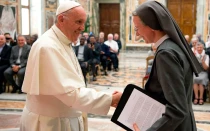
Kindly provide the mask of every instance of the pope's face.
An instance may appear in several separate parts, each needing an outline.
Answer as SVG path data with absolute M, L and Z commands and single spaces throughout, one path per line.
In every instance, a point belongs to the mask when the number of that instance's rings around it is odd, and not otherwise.
M 136 36 L 138 36 L 142 37 L 145 41 L 147 43 L 154 43 L 154 33 L 150 27 L 143 24 L 138 16 L 133 16 L 133 22 L 135 26 Z
M 84 29 L 86 18 L 86 14 L 84 9 L 80 6 L 73 8 L 70 12 L 65 15 L 64 16 L 63 27 L 64 25 L 65 34 L 70 41 L 77 41 L 78 38 L 80 34 Z

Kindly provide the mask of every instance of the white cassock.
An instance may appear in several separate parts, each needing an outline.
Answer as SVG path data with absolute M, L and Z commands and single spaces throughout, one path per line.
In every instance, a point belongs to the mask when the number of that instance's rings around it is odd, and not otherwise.
M 83 131 L 84 129 L 81 111 L 86 112 L 97 114 L 105 115 L 108 113 L 112 100 L 112 95 L 99 92 L 89 88 L 86 88 L 83 76 L 79 64 L 71 46 L 69 46 L 70 42 L 64 34 L 54 25 L 54 26 L 45 33 L 34 43 L 30 52 L 26 69 L 22 90 L 27 93 L 26 104 L 24 108 L 23 113 L 21 119 L 21 131 Z

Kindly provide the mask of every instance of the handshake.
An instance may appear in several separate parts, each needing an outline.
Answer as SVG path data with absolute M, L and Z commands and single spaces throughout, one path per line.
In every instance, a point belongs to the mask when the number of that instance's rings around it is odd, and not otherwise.
M 122 93 L 117 91 L 115 91 L 112 95 L 112 101 L 111 106 L 116 108 L 119 102 L 122 95 Z
M 122 95 L 122 93 L 117 91 L 115 91 L 112 95 L 112 101 L 111 106 L 116 108 L 119 102 Z M 135 122 L 133 125 L 135 131 L 140 131 L 140 130 Z

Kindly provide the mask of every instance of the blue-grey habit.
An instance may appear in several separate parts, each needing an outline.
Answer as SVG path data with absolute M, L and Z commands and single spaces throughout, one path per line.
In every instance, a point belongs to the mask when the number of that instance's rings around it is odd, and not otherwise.
M 155 30 L 160 30 L 166 33 L 170 37 L 162 42 L 158 48 L 156 54 L 152 68 L 150 76 L 145 86 L 145 89 L 150 92 L 154 95 L 162 98 L 165 102 L 166 106 L 166 110 L 162 117 L 153 124 L 147 131 L 196 131 L 196 126 L 192 108 L 193 81 L 193 73 L 198 74 L 202 69 L 202 68 L 195 57 L 188 44 L 175 21 L 167 9 L 161 4 L 156 1 L 148 1 L 138 6 L 134 13 L 141 19 L 144 24 Z

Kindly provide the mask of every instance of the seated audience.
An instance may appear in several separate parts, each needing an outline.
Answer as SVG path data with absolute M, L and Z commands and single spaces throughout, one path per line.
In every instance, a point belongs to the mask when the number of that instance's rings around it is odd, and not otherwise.
M 100 45 L 96 42 L 96 40 L 95 36 L 91 35 L 89 38 L 90 40 L 90 44 L 89 42 L 88 47 L 91 49 L 92 53 L 92 57 L 90 62 L 89 63 L 91 66 L 93 77 L 93 81 L 94 81 L 98 80 L 96 78 L 96 70 L 97 72 L 96 68 L 96 65 L 99 64 L 100 64 L 100 55 L 101 49 Z
M 197 37 L 193 37 L 191 41 L 192 43 L 192 47 L 193 45 L 192 50 L 195 55 L 198 54 L 197 49 L 196 45 L 197 47 L 197 43 L 199 43 L 198 38 Z M 203 50 L 202 53 L 203 56 L 205 54 L 205 50 Z M 201 42 L 201 44 L 202 44 L 202 43 Z
M 118 48 L 118 54 L 119 54 L 122 47 L 122 44 L 119 38 L 119 36 L 116 32 L 114 35 L 114 40 L 117 42 L 119 50 Z
M 100 32 L 99 34 L 99 38 L 104 38 L 104 35 L 105 35 L 104 32 Z M 106 39 L 104 39 L 104 40 L 105 40 Z
M 210 36 L 209 36 L 205 44 L 206 48 L 206 49 L 210 47 Z
M 83 32 L 83 36 L 86 38 L 85 43 L 86 44 L 90 43 L 89 42 L 89 33 L 87 32 Z
M 194 104 L 198 104 L 203 105 L 204 101 L 203 99 L 204 95 L 204 89 L 207 87 L 209 79 L 208 81 L 208 75 L 207 71 L 209 67 L 209 56 L 205 54 L 202 54 L 202 53 L 204 49 L 203 44 L 202 45 L 199 41 L 196 46 L 197 54 L 195 54 L 197 58 L 204 70 L 201 73 L 200 71 L 198 78 L 197 76 L 196 78 L 194 74 L 194 86 L 193 87 L 195 98 L 193 102 Z
M 196 49 L 196 45 L 198 42 L 198 41 L 197 37 L 193 37 L 191 40 L 191 42 L 192 48 L 191 48 L 194 54 L 198 53 L 197 52 Z
M 26 40 L 26 44 L 31 46 L 31 36 L 29 35 L 25 35 L 27 36 L 24 36 Z
M 105 44 L 109 47 L 110 53 L 110 58 L 113 64 L 114 70 L 114 71 L 118 71 L 118 57 L 117 56 L 119 47 L 118 46 L 117 42 L 113 40 L 113 35 L 112 34 L 108 34 L 108 39 L 109 40 L 105 41 Z
M 196 35 L 198 39 L 198 43 L 199 41 L 202 45 L 203 43 L 204 49 L 205 51 L 206 48 L 205 43 L 202 39 L 202 35 L 199 33 L 197 34 Z
M 32 46 L 34 42 L 38 39 L 38 35 L 36 34 L 35 34 L 31 36 L 30 39 L 31 46 Z
M 4 71 L 8 68 L 10 64 L 9 62 L 11 50 L 11 47 L 6 44 L 6 39 L 4 35 L 0 35 L 0 95 L 3 91 L 3 89 L 2 85 L 3 87 L 4 75 Z
M 106 75 L 108 75 L 107 72 L 108 60 L 107 60 L 110 54 L 109 49 L 109 47 L 108 46 L 104 44 L 104 37 L 100 37 L 99 40 L 100 45 L 101 47 L 100 58 L 104 73 L 104 75 L 108 76 Z
M 25 37 L 20 35 L 19 37 L 18 35 L 18 45 L 12 47 L 10 58 L 10 67 L 9 67 L 5 70 L 4 75 L 6 79 L 13 87 L 12 93 L 16 93 L 17 90 L 19 90 L 19 93 L 22 93 L 21 89 L 24 78 L 26 63 L 27 65 L 28 56 L 31 48 L 32 47 L 28 45 L 27 46 Z M 17 74 L 18 82 L 18 84 L 17 85 L 13 77 L 14 74 Z
M 5 33 L 4 35 L 6 39 L 6 44 L 10 46 L 14 46 L 18 44 L 13 40 L 13 39 L 10 34 L 11 33 Z
M 193 47 L 192 40 L 194 38 L 196 38 L 198 43 L 198 39 L 196 34 L 193 34 L 189 44 L 191 48 Z
M 186 35 L 184 36 L 186 40 L 192 49 L 192 45 L 190 45 L 190 39 L 189 35 Z
M 79 63 L 81 67 L 85 82 L 85 84 L 87 80 L 86 75 L 87 75 L 89 62 L 91 61 L 92 53 L 90 49 L 86 44 L 85 46 L 86 37 L 82 36 L 80 39 L 80 45 L 76 46 L 75 47 L 75 53 L 78 59 Z

